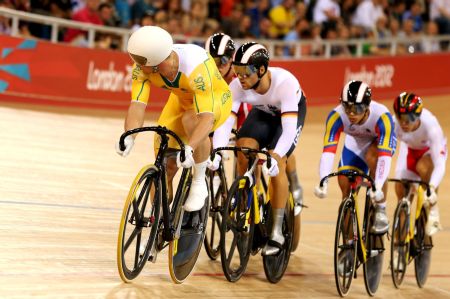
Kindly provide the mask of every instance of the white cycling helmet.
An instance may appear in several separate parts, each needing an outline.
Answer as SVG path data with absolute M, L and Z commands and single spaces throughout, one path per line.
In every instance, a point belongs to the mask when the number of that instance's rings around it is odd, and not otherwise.
M 156 26 L 144 26 L 133 32 L 128 41 L 127 51 L 131 57 L 138 65 L 147 66 L 156 66 L 166 59 L 171 53 L 173 44 L 173 40 L 170 34 L 165 30 Z

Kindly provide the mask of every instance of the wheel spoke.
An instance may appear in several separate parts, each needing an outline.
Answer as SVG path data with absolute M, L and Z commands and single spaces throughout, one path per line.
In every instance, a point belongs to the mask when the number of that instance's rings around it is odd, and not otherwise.
M 135 254 L 134 264 L 134 268 L 137 268 L 139 259 L 140 244 L 141 240 L 141 233 L 140 231 L 137 235 L 136 247 Z
M 230 265 L 231 265 L 231 261 L 233 257 L 235 249 L 237 245 L 237 237 L 234 233 L 233 231 L 233 240 L 231 245 L 230 248 L 229 254 L 227 258 L 227 264 Z
M 133 231 L 130 236 L 126 242 L 124 246 L 124 252 L 126 252 L 128 248 L 136 236 L 140 232 L 142 228 L 138 227 L 135 227 Z

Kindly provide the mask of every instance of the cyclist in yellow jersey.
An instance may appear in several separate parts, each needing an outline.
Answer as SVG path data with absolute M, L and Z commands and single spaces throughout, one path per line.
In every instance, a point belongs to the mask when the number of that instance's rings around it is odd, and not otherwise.
M 206 164 L 210 150 L 210 141 L 207 135 L 217 128 L 227 119 L 230 114 L 232 102 L 231 93 L 227 84 L 221 76 L 211 56 L 201 47 L 190 44 L 174 44 L 171 35 L 162 28 L 154 26 L 145 26 L 140 28 L 131 35 L 128 44 L 128 52 L 135 63 L 132 74 L 132 97 L 125 123 L 125 131 L 143 126 L 146 106 L 150 95 L 150 86 L 153 85 L 168 89 L 171 93 L 157 123 L 166 127 L 176 133 L 186 144 L 185 155 L 186 159 L 181 163 L 178 152 L 176 164 L 185 168 L 194 167 L 193 179 L 189 195 L 184 207 L 188 211 L 200 210 L 204 204 L 208 194 L 205 178 Z M 122 152 L 116 144 L 116 150 L 119 155 L 127 156 L 134 144 L 134 136 L 130 136 L 125 139 L 126 148 Z M 174 173 L 174 162 L 169 159 L 167 167 L 170 183 Z M 169 140 L 169 147 L 176 148 L 175 140 Z

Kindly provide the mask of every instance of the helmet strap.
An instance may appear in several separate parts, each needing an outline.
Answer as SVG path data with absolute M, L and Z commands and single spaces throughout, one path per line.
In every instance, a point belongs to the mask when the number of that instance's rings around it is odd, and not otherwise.
M 267 68 L 266 67 L 264 73 L 260 75 L 259 70 L 258 71 L 258 75 L 257 73 L 258 79 L 258 81 L 250 88 L 256 90 L 260 83 L 262 78 L 266 73 L 267 72 Z
M 222 77 L 225 78 L 230 74 L 232 68 L 232 64 L 230 64 L 230 66 L 228 70 L 224 76 Z

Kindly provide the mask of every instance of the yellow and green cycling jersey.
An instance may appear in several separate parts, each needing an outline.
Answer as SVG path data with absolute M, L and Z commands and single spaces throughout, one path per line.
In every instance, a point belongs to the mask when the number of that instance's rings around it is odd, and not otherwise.
M 214 116 L 214 123 L 213 130 L 217 129 L 228 117 L 231 111 L 232 99 L 231 93 L 227 84 L 220 74 L 211 56 L 202 48 L 198 46 L 190 44 L 175 44 L 173 50 L 177 53 L 179 60 L 179 67 L 178 72 L 173 82 L 158 73 L 144 73 L 140 67 L 135 64 L 132 74 L 132 101 L 142 102 L 147 105 L 150 95 L 151 85 L 157 86 L 166 89 L 170 91 L 170 96 L 162 112 L 158 121 L 159 125 L 165 126 L 173 131 L 185 142 L 187 142 L 187 136 L 183 128 L 181 120 L 183 114 L 186 110 L 193 109 L 197 114 L 202 113 L 212 113 Z M 169 147 L 176 147 L 175 142 L 170 142 Z

